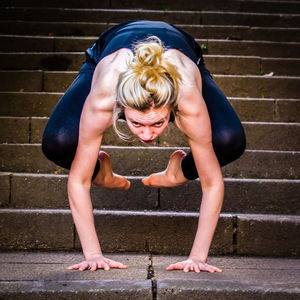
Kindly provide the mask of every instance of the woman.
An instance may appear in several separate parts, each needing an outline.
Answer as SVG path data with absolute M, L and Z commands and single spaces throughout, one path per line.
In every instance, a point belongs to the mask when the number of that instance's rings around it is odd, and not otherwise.
M 222 272 L 219 268 L 206 264 L 209 249 L 218 220 L 223 200 L 224 186 L 220 167 L 236 159 L 243 153 L 245 146 L 245 136 L 240 122 L 226 98 L 214 83 L 209 72 L 204 65 L 201 49 L 192 37 L 174 26 L 163 22 L 141 21 L 134 21 L 117 25 L 104 32 L 100 37 L 86 52 L 87 59 L 74 82 L 59 102 L 53 112 L 45 130 L 42 147 L 46 156 L 60 166 L 70 169 L 68 184 L 68 195 L 73 217 L 85 257 L 84 261 L 68 268 L 82 270 L 89 269 L 93 271 L 100 267 L 106 270 L 113 268 L 128 268 L 121 263 L 105 258 L 102 253 L 95 229 L 90 194 L 91 182 L 102 187 L 129 190 L 130 182 L 124 177 L 113 173 L 108 155 L 104 152 L 99 152 L 103 134 L 112 124 L 119 136 L 123 137 L 116 124 L 118 118 L 125 118 L 129 128 L 144 144 L 150 143 L 163 132 L 170 120 L 186 135 L 191 151 L 187 154 L 179 150 L 172 154 L 166 170 L 143 179 L 144 185 L 156 187 L 168 187 L 177 186 L 199 177 L 203 193 L 197 232 L 191 252 L 187 260 L 170 265 L 167 270 L 182 269 L 186 272 L 195 271 Z

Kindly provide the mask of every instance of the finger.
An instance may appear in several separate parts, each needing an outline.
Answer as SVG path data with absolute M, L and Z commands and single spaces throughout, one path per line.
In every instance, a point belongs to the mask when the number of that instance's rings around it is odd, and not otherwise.
M 97 269 L 97 264 L 98 263 L 95 262 L 91 263 L 90 267 L 90 271 L 96 271 Z
M 124 269 L 128 268 L 127 265 L 122 264 L 122 263 L 111 260 L 108 262 L 108 265 L 112 268 L 117 268 Z
M 105 263 L 104 264 L 104 269 L 105 271 L 109 271 L 110 269 L 109 265 Z
M 79 264 L 77 264 L 75 265 L 70 266 L 66 269 L 71 270 L 78 269 L 79 268 Z
M 166 269 L 167 270 L 179 270 L 183 269 L 183 265 L 180 261 L 179 263 L 169 265 Z
M 185 272 L 189 272 L 191 269 L 192 271 L 191 267 L 191 266 L 192 265 L 188 264 L 184 267 L 183 271 Z
M 220 272 L 218 273 L 223 272 L 221 269 L 217 268 L 213 268 L 214 272 Z
M 207 265 L 211 271 L 212 269 L 213 271 L 214 272 L 222 272 L 222 270 L 216 267 L 211 265 Z
M 194 270 L 196 273 L 200 273 L 200 269 L 198 265 L 196 265 L 194 266 Z
M 223 272 L 223 270 L 216 267 L 212 267 L 214 268 L 216 272 Z
M 89 264 L 87 263 L 82 263 L 84 264 L 80 264 L 78 269 L 81 271 L 82 271 L 86 270 L 89 266 Z

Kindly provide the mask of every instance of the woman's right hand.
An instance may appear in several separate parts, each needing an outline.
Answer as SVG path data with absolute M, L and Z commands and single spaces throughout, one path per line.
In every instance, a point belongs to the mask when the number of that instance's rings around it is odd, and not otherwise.
M 105 271 L 109 271 L 111 267 L 112 268 L 127 269 L 127 265 L 123 265 L 122 263 L 109 259 L 105 258 L 103 255 L 99 255 L 89 259 L 88 259 L 78 264 L 73 265 L 68 267 L 68 270 L 76 270 L 83 271 L 87 269 L 91 270 L 89 271 L 94 271 L 98 269 L 104 269 Z

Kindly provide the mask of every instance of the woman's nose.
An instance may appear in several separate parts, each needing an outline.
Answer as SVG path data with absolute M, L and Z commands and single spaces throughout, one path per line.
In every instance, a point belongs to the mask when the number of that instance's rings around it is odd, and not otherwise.
M 153 132 L 152 131 L 150 127 L 144 127 L 142 134 L 143 135 L 143 139 L 148 140 L 151 138 Z

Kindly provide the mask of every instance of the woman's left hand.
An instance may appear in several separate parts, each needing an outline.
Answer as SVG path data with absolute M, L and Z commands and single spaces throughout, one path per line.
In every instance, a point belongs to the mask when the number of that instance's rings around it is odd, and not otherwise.
M 182 270 L 185 272 L 193 271 L 197 273 L 200 273 L 200 271 L 204 271 L 212 273 L 217 272 L 222 272 L 222 270 L 218 268 L 213 266 L 206 263 L 205 262 L 193 257 L 189 257 L 188 259 L 174 264 L 169 265 L 166 269 L 167 270 Z

